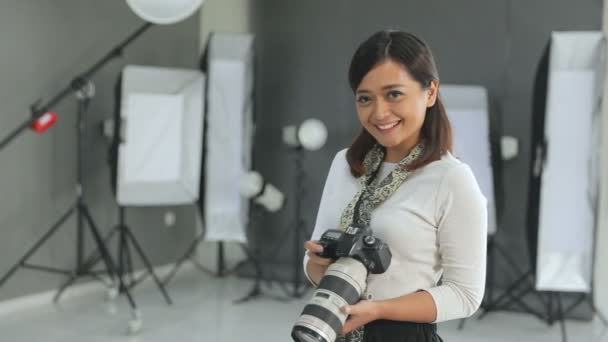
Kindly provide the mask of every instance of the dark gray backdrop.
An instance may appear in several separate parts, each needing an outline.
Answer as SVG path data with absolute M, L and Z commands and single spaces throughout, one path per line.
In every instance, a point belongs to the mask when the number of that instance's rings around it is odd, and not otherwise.
M 497 200 L 503 203 L 498 239 L 507 249 L 523 270 L 527 267 L 527 255 L 524 234 L 530 133 L 532 86 L 536 65 L 552 30 L 599 30 L 601 26 L 602 1 L 597 0 L 568 1 L 562 0 L 500 1 L 468 0 L 457 1 L 399 0 L 367 1 L 359 0 L 315 0 L 301 1 L 267 0 L 254 3 L 254 30 L 257 35 L 258 61 L 257 95 L 258 135 L 256 141 L 256 162 L 265 175 L 293 198 L 293 165 L 285 149 L 280 149 L 280 128 L 284 125 L 298 122 L 309 117 L 316 117 L 328 124 L 329 141 L 322 151 L 306 153 L 307 191 L 303 204 L 308 228 L 312 229 L 324 180 L 334 154 L 349 144 L 359 128 L 352 95 L 347 82 L 348 63 L 357 44 L 379 29 L 392 28 L 407 30 L 419 35 L 428 42 L 435 54 L 442 82 L 454 84 L 473 84 L 486 86 L 490 96 L 493 131 L 517 137 L 520 144 L 519 156 L 501 167 L 502 179 L 497 190 L 503 196 Z M 279 215 L 268 216 L 255 222 L 255 230 L 265 241 L 262 246 L 277 246 L 281 248 L 263 248 L 266 261 L 278 276 L 290 277 L 293 245 L 285 230 L 294 231 L 290 221 L 293 210 L 293 200 L 288 210 Z M 498 271 L 500 285 L 512 280 L 515 275 L 501 265 Z

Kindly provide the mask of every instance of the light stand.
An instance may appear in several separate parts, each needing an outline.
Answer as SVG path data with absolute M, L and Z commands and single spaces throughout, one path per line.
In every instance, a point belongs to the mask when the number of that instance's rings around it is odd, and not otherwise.
M 267 183 L 258 172 L 250 171 L 246 175 L 241 182 L 241 194 L 250 200 L 250 210 L 249 227 L 253 226 L 254 219 L 260 219 L 265 212 L 276 212 L 280 210 L 284 207 L 285 201 L 284 195 L 276 188 L 272 185 Z M 270 287 L 273 282 L 264 276 L 260 256 L 260 252 L 259 248 L 251 249 L 247 244 L 240 244 L 247 256 L 246 260 L 237 266 L 237 268 L 251 262 L 255 270 L 254 283 L 249 293 L 241 299 L 235 301 L 236 305 L 263 296 L 261 285 L 264 279 Z M 287 301 L 288 298 L 265 295 L 272 299 L 280 301 Z M 283 286 L 284 293 L 288 293 L 287 289 Z
M 224 263 L 223 244 L 220 240 L 219 246 L 218 261 L 218 270 L 216 274 L 202 266 L 193 257 L 200 242 L 204 241 L 205 233 L 203 230 L 186 250 L 184 254 L 179 258 L 172 270 L 165 280 L 165 284 L 173 278 L 177 271 L 186 260 L 190 260 L 201 271 L 221 277 L 236 272 L 242 267 L 249 263 L 253 265 L 255 273 L 255 279 L 253 287 L 249 293 L 241 299 L 235 301 L 235 303 L 242 303 L 258 297 L 262 295 L 261 288 L 261 281 L 265 278 L 263 274 L 259 250 L 250 248 L 247 243 L 239 243 L 247 258 L 230 269 L 226 271 Z M 284 196 L 278 189 L 271 184 L 267 183 L 257 171 L 248 171 L 241 180 L 240 189 L 240 194 L 245 198 L 249 199 L 250 207 L 249 215 L 250 217 L 249 222 L 252 222 L 254 217 L 259 218 L 263 212 L 275 212 L 281 210 L 284 206 L 285 201 Z M 273 297 L 273 299 L 282 300 L 286 300 L 278 297 Z M 251 223 L 247 226 L 252 227 Z M 203 207 L 199 205 L 199 209 Z
M 118 233 L 118 257 L 117 276 L 121 278 L 125 282 L 124 286 L 118 289 L 120 293 L 125 293 L 137 285 L 149 275 L 151 275 L 154 281 L 168 305 L 172 305 L 172 301 L 163 283 L 154 271 L 152 264 L 130 228 L 126 223 L 125 216 L 125 212 L 126 208 L 123 206 L 119 206 L 119 222 L 105 238 L 103 242 L 108 243 L 114 235 Z M 144 264 L 146 272 L 135 279 L 132 259 L 132 247 Z M 100 255 L 90 255 L 85 263 L 91 267 L 97 264 L 100 260 Z M 130 279 L 127 285 L 124 278 L 128 276 Z M 137 309 L 135 302 L 134 304 L 135 309 Z
M 32 115 L 7 136 L 0 141 L 0 150 L 5 147 L 15 138 L 61 101 L 68 95 L 75 92 L 78 100 L 78 140 L 76 201 L 24 255 L 0 280 L 0 288 L 20 267 L 71 276 L 69 280 L 62 285 L 55 296 L 54 301 L 58 301 L 63 292 L 78 278 L 86 276 L 92 276 L 99 279 L 98 274 L 107 272 L 114 283 L 117 270 L 108 249 L 101 236 L 100 232 L 91 215 L 88 207 L 84 199 L 83 177 L 86 152 L 83 145 L 86 127 L 86 116 L 89 103 L 94 94 L 94 88 L 89 79 L 109 61 L 122 55 L 124 48 L 148 29 L 153 24 L 145 23 L 90 68 L 75 78 L 47 103 L 39 107 L 32 108 Z M 74 213 L 77 219 L 77 248 L 76 267 L 72 270 L 63 270 L 51 267 L 28 264 L 27 261 L 63 224 Z M 106 272 L 93 272 L 91 265 L 83 261 L 85 221 L 95 241 L 97 251 L 100 255 L 106 267 Z M 123 290 L 133 311 L 133 319 L 130 323 L 131 332 L 139 330 L 140 316 L 130 293 L 123 282 L 122 277 L 118 277 L 119 288 Z
M 496 240 L 496 234 L 488 235 L 487 256 L 488 263 L 487 264 L 486 291 L 485 297 L 481 305 L 482 313 L 478 319 L 482 319 L 488 313 L 497 309 L 499 303 L 508 297 L 512 299 L 516 298 L 511 294 L 512 290 L 507 291 L 498 298 L 496 300 L 494 294 L 496 276 L 495 271 L 497 268 L 497 257 L 501 257 L 512 270 L 518 275 L 524 274 L 520 268 L 501 245 Z M 515 301 L 528 312 L 534 314 L 541 319 L 543 319 L 540 315 L 528 307 L 525 303 L 520 300 Z M 458 329 L 463 330 L 467 318 L 462 318 L 459 323 Z
M 292 296 L 295 298 L 301 298 L 306 292 L 310 286 L 309 282 L 302 277 L 303 243 L 307 238 L 307 232 L 305 226 L 307 221 L 302 217 L 301 200 L 304 196 L 305 191 L 304 184 L 305 174 L 303 168 L 303 147 L 299 147 L 293 150 L 295 168 L 296 170 L 295 182 L 296 196 L 294 212 L 295 228 L 293 242 L 293 267 L 294 272 L 293 277 L 293 291 Z
M 272 286 L 272 280 L 269 280 L 264 274 L 260 257 L 260 252 L 258 248 L 252 249 L 243 243 L 241 246 L 246 254 L 248 259 L 242 264 L 251 263 L 255 269 L 254 282 L 250 291 L 242 298 L 233 302 L 236 304 L 241 304 L 260 297 L 265 296 L 278 301 L 284 302 L 288 301 L 288 298 L 268 295 L 263 293 L 262 288 L 262 281 L 265 280 L 269 286 Z M 259 218 L 266 210 L 252 200 L 252 205 L 251 209 L 253 216 Z M 286 289 L 283 290 L 287 293 Z
M 205 239 L 205 231 L 203 225 L 203 229 L 190 244 L 183 253 L 177 260 L 174 266 L 162 282 L 166 286 L 174 277 L 185 261 L 189 261 L 203 273 L 214 275 L 214 273 L 206 268 L 198 262 L 195 258 L 197 248 Z M 218 247 L 218 277 L 222 277 L 224 274 L 224 257 L 223 244 L 220 243 Z M 199 210 L 200 216 L 202 219 L 204 216 L 202 212 L 202 206 L 197 204 L 196 206 Z
M 305 190 L 304 185 L 305 175 L 303 165 L 303 154 L 304 150 L 314 151 L 323 147 L 327 140 L 327 128 L 319 119 L 307 119 L 298 126 L 292 125 L 283 128 L 283 140 L 286 145 L 290 147 L 293 155 L 295 168 L 295 191 L 294 226 L 295 228 L 293 240 L 293 291 L 292 296 L 295 298 L 301 298 L 306 292 L 310 286 L 309 282 L 302 278 L 303 243 L 308 237 L 308 233 L 305 228 L 306 220 L 302 216 L 301 203 L 301 199 L 305 197 Z

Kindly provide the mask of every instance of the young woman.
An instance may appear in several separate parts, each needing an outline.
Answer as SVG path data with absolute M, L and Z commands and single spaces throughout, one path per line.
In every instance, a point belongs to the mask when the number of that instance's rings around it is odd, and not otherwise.
M 318 284 L 333 260 L 318 257 L 323 248 L 316 242 L 326 229 L 346 228 L 350 224 L 368 225 L 378 237 L 388 244 L 392 253 L 392 261 L 386 273 L 368 276 L 365 299 L 354 305 L 342 308 L 349 316 L 344 326 L 341 341 L 421 342 L 442 340 L 437 334 L 435 323 L 469 316 L 477 310 L 483 297 L 485 280 L 487 215 L 486 202 L 469 167 L 451 155 L 452 135 L 449 121 L 439 95 L 439 77 L 431 51 L 421 39 L 409 33 L 394 31 L 382 31 L 373 35 L 359 46 L 352 59 L 349 72 L 350 85 L 354 93 L 357 112 L 363 130 L 348 149 L 338 152 L 333 161 L 324 188 L 314 232 L 310 241 L 306 242 L 307 254 L 304 261 L 306 274 L 313 284 Z

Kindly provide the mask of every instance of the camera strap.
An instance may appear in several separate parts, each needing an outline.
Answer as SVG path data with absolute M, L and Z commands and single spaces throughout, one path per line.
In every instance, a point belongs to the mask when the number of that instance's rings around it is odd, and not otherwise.
M 379 145 L 375 145 L 365 156 L 364 163 L 366 174 L 358 178 L 361 187 L 354 197 L 344 210 L 341 217 L 341 227 L 345 228 L 351 225 L 364 226 L 369 226 L 371 219 L 371 212 L 392 195 L 400 186 L 404 182 L 411 172 L 408 167 L 421 155 L 424 150 L 424 143 L 418 143 L 405 158 L 401 160 L 392 172 L 386 177 L 380 180 L 377 176 L 385 156 L 385 149 Z

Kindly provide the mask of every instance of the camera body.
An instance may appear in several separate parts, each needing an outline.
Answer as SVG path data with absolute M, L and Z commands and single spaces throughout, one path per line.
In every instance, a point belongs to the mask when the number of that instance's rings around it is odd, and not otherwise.
M 363 264 L 369 273 L 376 274 L 384 273 L 390 265 L 392 254 L 387 244 L 377 237 L 373 236 L 371 229 L 366 227 L 349 226 L 345 231 L 334 229 L 327 230 L 320 238 L 319 243 L 325 249 L 318 255 L 325 258 L 338 259 L 342 257 L 350 257 L 357 260 Z

